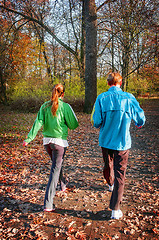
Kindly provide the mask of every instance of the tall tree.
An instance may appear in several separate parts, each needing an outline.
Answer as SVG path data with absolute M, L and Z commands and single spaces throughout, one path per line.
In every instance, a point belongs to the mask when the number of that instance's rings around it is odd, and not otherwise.
M 86 36 L 86 55 L 85 74 L 85 104 L 84 109 L 87 113 L 91 112 L 94 103 L 97 95 L 97 18 L 95 0 L 85 0 L 85 16 Z

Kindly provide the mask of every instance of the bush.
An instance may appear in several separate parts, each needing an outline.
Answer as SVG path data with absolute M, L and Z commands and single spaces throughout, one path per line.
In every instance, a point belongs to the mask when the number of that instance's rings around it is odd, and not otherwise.
M 23 97 L 19 98 L 11 102 L 10 105 L 11 109 L 14 110 L 22 112 L 31 112 L 33 113 L 38 112 L 38 111 L 40 107 L 44 101 L 41 99 L 36 97 L 32 97 L 24 98 L 25 97 L 21 98 Z
M 108 84 L 107 83 L 107 78 L 106 77 L 104 78 L 97 79 L 97 96 L 102 93 L 107 91 L 109 88 Z
M 16 84 L 13 88 L 10 99 L 12 101 L 16 101 L 18 99 L 23 99 L 36 98 L 40 98 L 44 99 L 49 97 L 47 96 L 50 96 L 51 89 L 50 85 L 47 80 L 43 82 L 39 80 L 39 81 L 34 82 L 33 80 L 32 82 L 25 80 L 21 80 L 20 82 L 16 83 Z
M 83 85 L 82 87 L 82 84 L 78 76 L 74 76 L 76 77 L 71 81 L 67 79 L 66 79 L 64 83 L 65 87 L 65 97 L 70 100 L 72 101 L 76 100 L 78 101 L 79 99 L 83 100 L 85 95 L 85 91 L 84 91 L 85 89 Z
M 44 82 L 40 84 L 40 80 L 38 84 L 34 84 L 27 81 L 22 81 L 16 84 L 14 88 L 10 89 L 10 91 L 9 95 L 11 96 L 9 102 L 12 109 L 17 111 L 24 112 L 37 112 L 42 104 L 46 101 L 50 100 L 52 89 L 52 85 L 56 84 L 61 82 L 57 79 L 55 79 L 54 84 L 48 84 L 48 82 Z M 76 111 L 83 111 L 84 99 L 84 87 L 82 90 L 80 84 L 77 83 L 79 83 L 79 79 L 75 79 L 78 81 L 71 81 L 65 80 L 65 83 L 63 83 L 65 86 L 66 91 L 65 92 L 65 101 L 69 103 L 73 108 Z
M 64 101 L 70 104 L 74 111 L 77 112 L 83 112 L 84 106 L 84 100 L 79 98 L 80 99 L 66 99 L 65 97 Z
M 43 83 L 39 80 L 38 82 L 38 80 L 30 82 L 29 80 L 21 80 L 20 82 L 16 83 L 16 85 L 10 89 L 9 90 L 8 95 L 10 96 L 9 103 L 12 109 L 15 110 L 25 112 L 37 112 L 42 103 L 50 99 L 51 94 L 51 90 L 49 85 L 47 81 L 43 82 Z

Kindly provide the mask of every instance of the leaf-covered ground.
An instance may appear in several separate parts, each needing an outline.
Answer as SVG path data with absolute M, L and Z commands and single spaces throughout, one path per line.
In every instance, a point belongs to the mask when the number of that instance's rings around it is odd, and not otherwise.
M 92 127 L 90 123 L 90 115 L 81 113 L 77 113 L 80 125 L 76 130 L 69 132 L 69 147 L 67 151 L 64 163 L 65 174 L 69 182 L 71 190 L 63 193 L 58 190 L 55 199 L 56 210 L 55 213 L 43 213 L 43 201 L 51 164 L 50 160 L 43 148 L 41 131 L 34 141 L 27 148 L 22 147 L 22 142 L 31 127 L 37 114 L 32 114 L 16 113 L 2 107 L 0 110 L 0 212 L 0 239 L 50 239 L 67 240 L 79 239 L 84 240 L 99 239 L 103 240 L 108 239 L 159 239 L 159 213 L 158 164 L 158 148 L 159 144 L 158 139 L 159 115 L 159 100 L 154 100 L 145 100 L 143 104 L 147 120 L 145 126 L 141 129 L 136 129 L 132 123 L 131 130 L 133 143 L 129 158 L 123 202 L 121 208 L 124 214 L 122 220 L 110 220 L 111 211 L 108 207 L 111 194 L 102 175 L 103 163 L 101 151 L 98 145 L 98 130 Z

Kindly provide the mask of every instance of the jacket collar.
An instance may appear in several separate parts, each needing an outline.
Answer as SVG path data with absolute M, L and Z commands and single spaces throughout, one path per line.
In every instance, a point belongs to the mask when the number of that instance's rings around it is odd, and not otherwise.
M 118 92 L 123 90 L 119 87 L 113 86 L 109 88 L 108 91 L 118 91 Z

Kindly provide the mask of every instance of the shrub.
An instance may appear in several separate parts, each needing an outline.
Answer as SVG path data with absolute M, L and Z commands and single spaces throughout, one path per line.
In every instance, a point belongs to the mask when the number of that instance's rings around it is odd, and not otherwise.
M 23 97 L 19 98 L 18 98 L 10 103 L 10 106 L 12 110 L 14 110 L 22 112 L 31 112 L 33 113 L 38 111 L 41 105 L 44 101 L 42 99 L 35 97 L 30 97 L 26 98 Z
M 31 82 L 25 80 L 21 80 L 21 82 L 17 83 L 14 88 L 10 89 L 10 105 L 13 110 L 15 110 L 25 112 L 37 112 L 42 104 L 46 101 L 50 100 L 53 85 L 62 82 L 57 79 L 55 79 L 54 83 L 50 84 L 47 82 L 40 83 L 40 80 L 38 84 L 33 84 L 33 81 Z M 65 101 L 71 104 L 71 105 L 75 110 L 76 111 L 80 111 L 83 109 L 84 99 L 84 86 L 81 90 L 81 84 L 77 84 L 79 83 L 79 79 L 76 78 L 74 81 L 70 81 L 66 80 L 63 84 L 65 85 L 66 92 L 65 93 Z
M 109 87 L 107 83 L 107 78 L 106 77 L 104 78 L 105 77 L 97 79 L 97 96 L 102 93 L 108 90 Z

